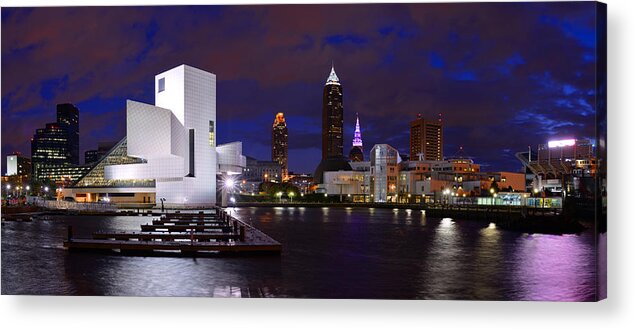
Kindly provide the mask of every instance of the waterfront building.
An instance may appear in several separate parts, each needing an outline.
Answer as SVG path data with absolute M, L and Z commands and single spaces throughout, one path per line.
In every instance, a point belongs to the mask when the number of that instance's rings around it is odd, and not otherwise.
M 322 113 L 322 160 L 333 157 L 343 157 L 343 89 L 339 79 L 335 71 L 333 64 L 329 75 L 324 86 L 323 92 Z
M 217 153 L 217 175 L 225 177 L 230 176 L 241 176 L 246 166 L 246 157 L 242 153 L 242 142 L 238 141 L 217 145 L 216 149 Z
M 443 135 L 442 122 L 439 118 L 437 121 L 424 119 L 421 114 L 418 114 L 416 120 L 410 121 L 410 160 L 433 160 L 438 161 L 443 160 Z
M 350 151 L 349 156 L 350 161 L 355 162 L 359 162 L 364 161 L 363 146 L 361 135 L 359 120 L 358 114 L 357 112 L 356 118 L 356 122 L 353 140 L 352 143 L 352 147 Z
M 111 149 L 118 143 L 116 142 L 98 142 L 98 148 L 94 150 L 88 150 L 85 152 L 84 161 L 85 164 L 93 164 L 97 162 Z
M 370 187 L 369 191 L 373 202 L 395 202 L 398 192 L 397 188 L 398 180 L 398 166 L 401 160 L 397 149 L 387 144 L 376 144 L 370 152 Z
M 555 193 L 562 193 L 565 189 L 567 193 L 585 197 L 592 197 L 595 192 L 595 177 L 598 164 L 594 151 L 594 146 L 590 140 L 582 139 L 565 139 L 561 140 L 552 140 L 545 144 L 539 144 L 536 152 L 529 147 L 528 152 L 517 152 L 516 156 L 522 164 L 525 172 L 533 178 L 528 188 L 539 191 L 549 191 Z
M 44 181 L 49 180 L 57 185 L 66 187 L 71 185 L 76 182 L 92 168 L 92 165 L 88 164 L 84 165 L 65 164 L 63 165 L 47 165 L 39 167 L 39 180 Z
M 279 162 L 281 167 L 282 173 L 282 180 L 284 181 L 288 180 L 288 131 L 283 113 L 281 112 L 277 114 L 273 124 L 272 131 L 272 161 Z
M 64 197 L 72 197 L 79 201 L 82 197 L 87 201 L 109 200 L 120 203 L 141 203 L 152 206 L 164 200 L 164 204 L 179 207 L 196 207 L 213 205 L 216 201 L 216 176 L 217 164 L 216 141 L 216 75 L 187 65 L 182 65 L 154 76 L 155 105 L 128 100 L 126 104 L 126 136 L 97 163 L 97 165 L 70 188 L 64 190 Z
M 312 175 L 308 174 L 299 174 L 289 173 L 289 177 L 288 182 L 289 182 L 296 187 L 297 187 L 300 192 L 301 193 L 306 194 L 311 192 L 311 188 L 313 185 L 313 179 Z
M 319 186 L 329 195 L 339 195 L 342 201 L 344 200 L 349 201 L 353 201 L 353 197 L 362 196 L 367 193 L 367 187 L 365 184 L 366 181 L 364 172 L 350 170 L 346 171 L 330 171 L 324 172 L 324 182 Z
M 7 167 L 6 176 L 16 176 L 14 175 L 23 176 L 31 176 L 31 160 L 23 156 L 20 152 L 15 152 L 15 153 L 8 155 L 6 159 L 7 163 Z
M 256 159 L 252 157 L 246 156 L 246 166 L 243 171 L 242 178 L 248 181 L 257 182 L 259 183 L 264 182 L 281 182 L 282 175 L 282 171 L 281 166 L 278 161 L 261 161 Z
M 50 177 L 50 171 L 43 173 L 41 168 L 48 167 L 60 168 L 66 166 L 79 165 L 79 111 L 73 104 L 57 104 L 57 121 L 54 123 L 47 123 L 44 128 L 37 129 L 31 141 L 31 153 L 32 173 L 35 180 L 51 179 L 55 180 L 56 177 Z
M 387 202 L 410 203 L 430 203 L 439 202 L 445 197 L 465 197 L 490 196 L 490 189 L 495 186 L 496 192 L 507 191 L 524 191 L 523 184 L 525 177 L 524 173 L 502 172 L 480 172 L 480 165 L 467 158 L 456 158 L 439 161 L 402 161 L 400 155 L 396 149 L 386 144 L 380 144 L 374 146 L 370 154 L 370 161 L 360 162 L 350 162 L 350 170 L 324 171 L 324 182 L 318 185 L 318 192 L 330 195 L 340 195 L 343 200 L 354 202 Z

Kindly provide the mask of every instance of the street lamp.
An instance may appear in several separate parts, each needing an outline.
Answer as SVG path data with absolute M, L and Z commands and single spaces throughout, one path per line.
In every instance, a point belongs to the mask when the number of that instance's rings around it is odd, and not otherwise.
M 280 204 L 281 202 L 281 197 L 283 193 L 280 191 L 281 192 L 277 192 L 276 195 L 278 196 Z
M 289 192 L 290 201 L 292 202 L 292 199 L 294 195 L 294 192 Z
M 166 198 L 160 198 L 161 204 L 161 212 L 164 213 L 164 201 L 166 201 Z

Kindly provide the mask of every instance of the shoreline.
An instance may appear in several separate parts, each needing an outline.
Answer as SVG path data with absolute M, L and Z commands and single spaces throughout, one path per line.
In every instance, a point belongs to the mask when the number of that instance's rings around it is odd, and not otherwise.
M 578 234 L 590 228 L 601 226 L 589 218 L 569 218 L 561 213 L 561 209 L 536 208 L 513 206 L 444 205 L 432 207 L 421 204 L 364 203 L 317 203 L 295 202 L 238 202 L 226 208 L 274 208 L 278 207 L 289 208 L 345 208 L 417 210 L 424 211 L 426 216 L 437 218 L 448 218 L 493 223 L 503 229 L 525 233 L 566 234 Z M 28 221 L 32 219 L 47 219 L 51 216 L 161 216 L 161 209 L 151 208 L 149 209 L 121 209 L 115 212 L 111 211 L 105 212 L 66 210 L 54 210 L 42 209 L 38 212 L 20 213 L 2 213 L 2 221 L 15 221 L 19 216 L 21 220 Z M 199 209 L 165 208 L 165 213 L 169 213 L 194 211 Z

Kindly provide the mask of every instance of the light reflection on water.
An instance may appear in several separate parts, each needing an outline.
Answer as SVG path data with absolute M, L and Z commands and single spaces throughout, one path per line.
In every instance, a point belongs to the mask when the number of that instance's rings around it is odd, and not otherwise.
M 284 244 L 282 257 L 198 258 L 150 257 L 131 257 L 90 253 L 69 253 L 62 248 L 62 241 L 66 234 L 66 225 L 73 225 L 76 236 L 86 236 L 96 230 L 139 230 L 139 225 L 151 221 L 152 217 L 67 217 L 51 221 L 36 221 L 29 223 L 4 223 L 2 229 L 2 294 L 132 295 L 148 296 L 243 296 L 338 298 L 383 298 L 531 300 L 590 300 L 594 298 L 595 276 L 594 245 L 590 230 L 581 235 L 529 235 L 506 231 L 489 224 L 463 220 L 426 218 L 423 212 L 391 209 L 329 208 L 251 208 L 236 208 L 236 214 Z

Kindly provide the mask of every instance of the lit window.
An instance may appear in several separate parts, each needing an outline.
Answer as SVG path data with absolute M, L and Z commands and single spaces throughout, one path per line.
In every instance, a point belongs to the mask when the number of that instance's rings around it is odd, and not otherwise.
M 165 90 L 165 78 L 160 78 L 158 82 L 158 92 L 161 92 Z

